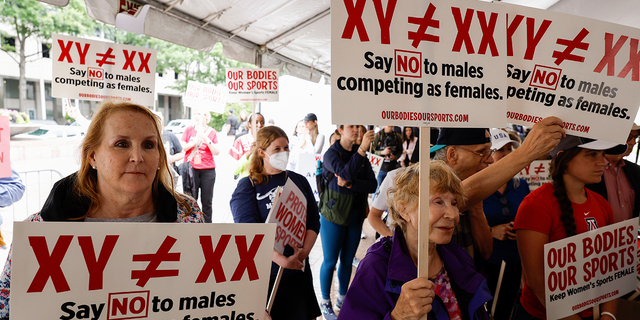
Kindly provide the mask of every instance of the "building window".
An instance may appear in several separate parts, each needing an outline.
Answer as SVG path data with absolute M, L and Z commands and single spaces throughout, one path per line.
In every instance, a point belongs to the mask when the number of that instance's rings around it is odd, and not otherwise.
M 19 99 L 19 80 L 13 79 L 5 79 L 6 98 L 11 99 Z M 28 81 L 26 88 L 26 100 L 35 100 L 35 82 Z
M 42 43 L 41 45 L 42 57 L 45 58 L 50 58 L 50 49 L 51 45 L 47 43 Z
M 5 79 L 5 83 L 6 97 L 8 99 L 19 99 L 19 81 L 15 79 Z
M 15 37 L 4 36 L 0 35 L 1 39 L 0 46 L 1 44 L 2 50 L 9 52 L 16 52 L 15 43 Z
M 174 74 L 174 79 L 177 80 L 178 80 L 179 76 L 179 72 L 177 71 L 175 71 Z

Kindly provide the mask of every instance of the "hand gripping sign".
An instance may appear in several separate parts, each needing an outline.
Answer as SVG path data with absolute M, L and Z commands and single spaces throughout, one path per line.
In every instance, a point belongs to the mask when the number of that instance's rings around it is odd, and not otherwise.
M 303 247 L 306 232 L 307 212 L 307 200 L 300 190 L 291 179 L 287 179 L 283 189 L 278 198 L 274 200 L 274 204 L 266 221 L 268 223 L 273 223 L 277 224 L 274 248 L 278 253 L 283 254 L 287 244 L 291 246 Z
M 54 34 L 52 45 L 53 77 L 52 88 L 52 93 L 54 97 L 99 101 L 109 99 L 128 101 L 148 106 L 154 105 L 154 101 L 156 66 L 156 50 L 119 44 Z
M 135 319 L 232 319 L 237 320 L 261 319 L 264 314 L 271 264 L 275 226 L 267 224 L 185 224 L 137 223 L 80 223 L 55 223 L 16 222 L 12 254 L 11 295 L 10 313 L 12 319 L 81 319 L 112 320 Z M 32 307 L 36 300 L 38 308 Z
M 615 224 L 600 228 L 544 245 L 545 292 L 547 319 L 559 319 L 621 296 L 636 289 L 636 271 L 637 259 L 636 254 L 638 217 Z

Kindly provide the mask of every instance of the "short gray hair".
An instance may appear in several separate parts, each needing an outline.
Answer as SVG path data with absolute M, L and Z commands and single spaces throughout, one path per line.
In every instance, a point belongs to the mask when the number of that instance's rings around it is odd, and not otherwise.
M 440 160 L 446 162 L 447 162 L 447 150 L 452 146 L 446 146 L 442 148 L 435 151 L 435 154 L 432 160 Z

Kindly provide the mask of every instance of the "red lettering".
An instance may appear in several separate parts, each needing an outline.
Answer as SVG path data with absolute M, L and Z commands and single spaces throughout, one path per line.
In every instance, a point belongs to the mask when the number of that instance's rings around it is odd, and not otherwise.
M 84 47 L 84 51 L 82 50 L 81 45 L 81 44 L 77 42 L 75 43 L 80 59 L 80 64 L 83 65 L 85 64 L 85 58 L 87 53 L 90 46 L 90 44 L 89 43 L 85 43 Z
M 126 60 L 122 70 L 127 70 L 127 69 L 129 66 L 131 71 L 135 71 L 135 67 L 133 63 L 133 61 L 135 57 L 136 51 L 132 51 L 130 56 L 128 50 L 124 49 L 123 52 Z
M 520 15 L 516 15 L 512 22 L 509 24 L 508 22 L 507 33 L 507 56 L 513 56 L 513 48 L 512 39 L 513 35 L 524 18 L 524 16 Z M 508 20 L 508 14 L 507 16 L 507 22 Z
M 483 34 L 481 42 L 479 47 L 478 54 L 485 54 L 487 48 L 488 46 L 491 51 L 492 56 L 498 56 L 499 54 L 495 40 L 493 36 L 498 17 L 498 13 L 491 13 L 489 23 L 486 22 L 485 12 L 477 11 L 477 15 L 480 23 L 481 29 Z
M 60 39 L 58 39 L 58 43 L 60 47 L 61 51 L 61 53 L 58 59 L 59 62 L 63 61 L 66 58 L 69 63 L 73 63 L 72 59 L 70 55 L 70 51 L 74 42 L 73 41 L 69 41 L 66 45 L 64 41 Z
M 366 0 L 356 0 L 355 6 L 351 0 L 344 0 L 345 8 L 347 12 L 348 16 L 341 38 L 346 39 L 351 39 L 353 35 L 353 32 L 357 29 L 360 41 L 369 41 L 369 40 L 364 23 L 362 20 L 362 16 L 366 2 Z
M 60 265 L 68 249 L 73 238 L 73 235 L 60 235 L 50 256 L 45 236 L 30 236 L 29 241 L 30 245 L 39 264 L 39 268 L 26 293 L 35 292 L 41 292 L 50 277 L 57 293 L 69 291 L 70 289 Z
M 615 45 L 612 46 L 613 40 L 613 34 L 609 33 L 605 33 L 605 52 L 602 58 L 598 64 L 593 71 L 597 73 L 601 73 L 605 66 L 607 66 L 607 76 L 615 76 L 615 57 L 624 44 L 628 38 L 627 36 L 622 36 L 617 40 Z
M 144 69 L 146 73 L 150 73 L 150 70 L 148 66 L 148 62 L 151 56 L 151 53 L 147 53 L 145 56 L 143 52 L 138 52 L 138 54 L 140 58 L 140 65 L 138 69 L 138 72 L 140 72 Z
M 633 81 L 640 81 L 640 52 L 638 52 L 638 46 L 639 40 L 632 38 L 630 41 L 630 49 L 629 60 L 625 66 L 617 76 L 621 78 L 625 78 L 630 71 L 633 71 L 631 79 Z
M 408 39 L 413 40 L 412 45 L 415 48 L 417 48 L 421 41 L 439 42 L 439 36 L 430 35 L 425 33 L 428 27 L 439 28 L 439 21 L 433 19 L 436 8 L 431 2 L 422 18 L 414 17 L 408 17 L 408 22 L 412 24 L 419 24 L 418 30 L 416 32 L 408 31 Z
M 470 54 L 474 53 L 473 45 L 469 33 L 469 31 L 473 17 L 474 10 L 469 8 L 466 10 L 466 14 L 463 22 L 462 20 L 460 8 L 454 7 L 451 8 L 455 23 L 458 31 L 456 37 L 452 50 L 452 51 L 456 52 L 460 52 L 463 42 L 467 50 L 467 53 Z
M 374 5 L 376 13 L 380 27 L 381 33 L 381 44 L 390 44 L 390 37 L 389 30 L 391 22 L 397 1 L 398 0 L 389 0 L 387 4 L 386 15 L 384 15 L 381 0 L 373 0 Z
M 210 274 L 213 272 L 216 282 L 216 283 L 225 282 L 226 278 L 224 272 L 221 262 L 221 258 L 225 251 L 232 235 L 221 235 L 214 252 L 211 236 L 199 236 L 200 244 L 205 258 L 205 262 L 195 282 L 196 283 L 203 283 L 207 281 Z
M 89 290 L 98 290 L 103 289 L 103 272 L 119 237 L 118 235 L 106 235 L 97 260 L 93 247 L 92 237 L 88 236 L 79 236 L 78 241 L 82 251 L 89 275 Z
M 247 251 L 246 236 L 235 236 L 236 245 L 237 247 L 240 260 L 234 273 L 230 281 L 240 281 L 246 269 L 250 281 L 258 280 L 259 278 L 255 264 L 254 258 L 257 252 L 264 237 L 264 234 L 257 234 L 253 239 L 250 247 Z
M 550 20 L 544 20 L 541 25 L 539 30 L 535 33 L 535 18 L 530 18 L 528 17 L 526 21 L 527 29 L 527 47 L 525 52 L 524 59 L 529 60 L 533 60 L 534 53 L 537 46 L 544 34 L 550 26 L 551 22 Z

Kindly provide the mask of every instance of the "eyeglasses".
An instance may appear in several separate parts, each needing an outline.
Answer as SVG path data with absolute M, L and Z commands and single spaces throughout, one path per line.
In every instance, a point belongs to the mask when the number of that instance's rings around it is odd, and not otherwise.
M 504 195 L 500 197 L 500 201 L 503 206 L 502 210 L 502 214 L 505 216 L 510 216 L 510 211 L 507 205 L 508 204 L 508 200 L 506 196 L 505 197 Z
M 490 157 L 497 151 L 493 149 L 489 149 L 488 151 L 484 152 L 478 152 L 464 148 L 458 146 L 456 147 L 472 153 L 476 155 L 480 156 L 481 160 L 482 161 L 480 162 L 485 161 Z

